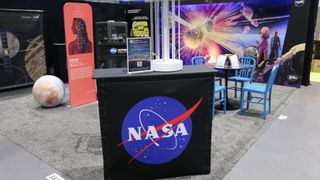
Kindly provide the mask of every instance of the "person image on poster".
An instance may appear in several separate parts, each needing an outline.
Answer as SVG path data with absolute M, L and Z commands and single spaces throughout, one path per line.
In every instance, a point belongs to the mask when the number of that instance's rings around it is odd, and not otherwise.
M 84 20 L 80 18 L 74 18 L 73 20 L 72 29 L 71 27 L 73 34 L 77 35 L 76 39 L 69 44 L 68 49 L 70 55 L 81 54 L 87 53 L 91 53 L 92 51 L 92 42 L 89 40 L 87 31 L 86 24 Z
M 258 61 L 257 64 L 260 65 L 260 63 L 265 61 L 267 60 L 268 52 L 268 46 L 269 32 L 269 28 L 265 26 L 265 28 L 264 26 L 261 30 L 262 37 L 261 35 L 261 40 L 258 46 L 259 54 L 257 60 Z
M 279 50 L 281 50 L 281 43 L 277 30 L 276 32 L 275 30 L 274 35 L 271 39 L 271 51 L 272 51 L 270 55 L 270 59 L 276 60 L 279 56 Z

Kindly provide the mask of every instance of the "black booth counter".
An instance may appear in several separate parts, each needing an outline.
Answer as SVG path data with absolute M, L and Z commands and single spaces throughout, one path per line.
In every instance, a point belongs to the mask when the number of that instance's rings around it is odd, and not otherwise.
M 108 81 L 115 81 L 113 80 L 120 81 L 135 80 L 139 79 L 150 80 L 155 80 L 156 77 L 158 80 L 163 79 L 174 78 L 174 79 L 178 78 L 182 78 L 199 77 L 209 76 L 213 79 L 213 76 L 217 71 L 212 68 L 212 67 L 204 65 L 193 66 L 189 65 L 191 66 L 184 66 L 184 69 L 180 71 L 172 72 L 155 72 L 149 73 L 131 74 L 127 74 L 127 69 L 125 68 L 102 69 L 96 69 L 94 75 L 94 79 Z
M 197 66 L 185 66 L 182 71 L 167 73 L 126 74 L 126 69 L 103 69 L 95 71 L 94 77 L 97 81 L 101 132 L 103 150 L 105 179 L 149 179 L 182 176 L 196 174 L 210 174 L 211 152 L 212 114 L 212 108 L 214 75 L 216 71 L 204 65 Z

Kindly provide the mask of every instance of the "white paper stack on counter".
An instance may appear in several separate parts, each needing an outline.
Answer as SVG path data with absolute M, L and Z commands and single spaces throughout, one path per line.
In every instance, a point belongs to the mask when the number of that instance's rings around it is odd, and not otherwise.
M 216 67 L 224 67 L 225 65 L 225 61 L 226 63 L 227 56 L 223 55 L 219 55 L 216 63 Z

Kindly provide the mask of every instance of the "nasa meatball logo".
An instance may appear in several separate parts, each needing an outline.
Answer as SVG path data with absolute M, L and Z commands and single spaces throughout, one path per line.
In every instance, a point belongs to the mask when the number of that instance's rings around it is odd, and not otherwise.
M 188 145 L 192 135 L 192 121 L 191 116 L 202 102 L 202 98 L 191 107 L 188 109 L 181 103 L 173 98 L 161 96 L 153 97 L 142 100 L 130 109 L 125 118 L 122 125 L 122 142 L 117 146 L 120 148 L 124 147 L 125 149 L 132 158 L 127 160 L 129 165 L 136 160 L 142 163 L 155 165 L 167 163 L 179 157 Z
M 300 7 L 304 5 L 305 1 L 306 0 L 295 0 L 295 5 L 296 7 Z
M 117 49 L 115 48 L 111 48 L 110 51 L 111 54 L 114 55 L 117 53 Z

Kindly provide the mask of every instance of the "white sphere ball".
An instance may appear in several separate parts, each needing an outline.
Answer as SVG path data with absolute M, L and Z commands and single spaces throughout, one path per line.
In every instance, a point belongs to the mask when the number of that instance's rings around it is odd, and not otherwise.
M 36 81 L 33 87 L 32 92 L 34 98 L 41 106 L 46 107 L 54 107 L 60 104 L 63 100 L 65 95 L 65 91 L 64 84 L 60 79 L 54 76 L 48 75 L 44 76 L 43 76 Z

